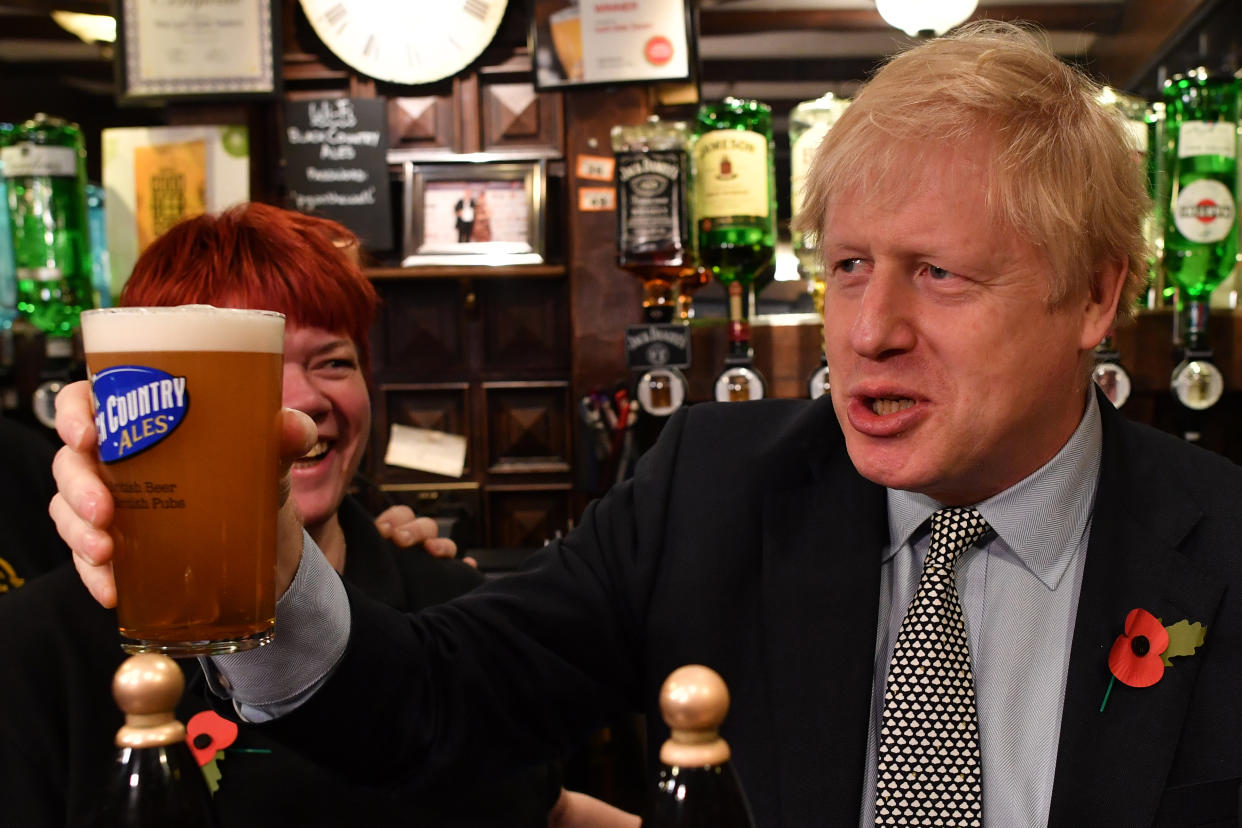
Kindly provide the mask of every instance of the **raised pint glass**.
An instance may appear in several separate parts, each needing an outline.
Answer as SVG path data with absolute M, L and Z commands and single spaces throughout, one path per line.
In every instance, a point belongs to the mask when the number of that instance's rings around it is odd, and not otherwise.
M 278 430 L 281 394 L 284 316 L 275 312 L 198 307 L 116 308 L 83 312 L 81 324 L 92 393 L 102 476 L 114 499 L 113 539 L 118 618 L 123 649 L 130 653 L 155 651 L 177 656 L 233 652 L 259 646 L 271 640 L 274 618 L 276 523 L 279 494 Z

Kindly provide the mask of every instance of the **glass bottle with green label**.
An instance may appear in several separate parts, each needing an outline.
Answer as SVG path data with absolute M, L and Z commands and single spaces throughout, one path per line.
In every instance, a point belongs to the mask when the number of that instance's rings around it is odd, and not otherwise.
M 804 197 L 804 184 L 816 150 L 829 130 L 848 106 L 849 100 L 828 93 L 818 99 L 802 102 L 793 107 L 789 116 L 790 164 L 791 173 L 790 188 L 791 217 L 795 218 L 800 214 Z M 798 261 L 798 270 L 803 279 L 807 279 L 817 313 L 823 314 L 823 266 L 817 251 L 816 241 L 813 234 L 794 231 L 792 235 L 792 246 Z
M 771 107 L 758 101 L 727 98 L 720 102 L 704 103 L 699 107 L 695 127 L 695 210 L 700 261 L 724 287 L 738 281 L 748 295 L 742 312 L 748 319 L 754 295 L 771 276 L 776 238 L 774 172 L 774 148 Z
M 1200 67 L 1167 80 L 1163 89 L 1167 137 L 1165 163 L 1170 197 L 1164 231 L 1164 264 L 1167 277 L 1179 290 L 1187 313 L 1185 332 L 1186 359 L 1175 369 L 1172 388 L 1186 406 L 1199 409 L 1213 405 L 1220 395 L 1205 392 L 1222 384 L 1204 380 L 1204 372 L 1219 375 L 1219 370 L 1212 364 L 1207 330 L 1210 294 L 1235 268 L 1238 245 L 1237 207 L 1239 80 L 1229 75 L 1217 75 Z
M 77 327 L 80 311 L 92 307 L 92 274 L 86 200 L 85 152 L 82 132 L 76 124 L 41 113 L 16 127 L 0 149 L 8 198 L 18 289 L 18 310 L 52 338 L 70 337 Z

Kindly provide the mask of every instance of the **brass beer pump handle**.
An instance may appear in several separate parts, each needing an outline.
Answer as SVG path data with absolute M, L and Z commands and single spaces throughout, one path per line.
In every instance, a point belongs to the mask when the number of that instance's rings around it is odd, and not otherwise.
M 117 732 L 115 743 L 118 747 L 143 748 L 174 744 L 185 739 L 185 726 L 175 718 L 175 710 L 184 689 L 184 677 L 180 668 L 170 657 L 156 653 L 144 653 L 131 656 L 124 661 L 115 674 L 112 686 L 113 695 L 119 707 L 126 715 L 126 722 Z
M 672 672 L 663 684 L 660 695 L 660 706 L 663 717 L 671 732 L 670 738 L 663 743 L 660 752 L 660 761 L 668 766 L 691 767 L 702 767 L 722 764 L 730 759 L 730 749 L 726 741 L 719 736 L 719 728 L 729 709 L 729 692 L 723 680 L 713 669 L 700 665 L 686 665 Z

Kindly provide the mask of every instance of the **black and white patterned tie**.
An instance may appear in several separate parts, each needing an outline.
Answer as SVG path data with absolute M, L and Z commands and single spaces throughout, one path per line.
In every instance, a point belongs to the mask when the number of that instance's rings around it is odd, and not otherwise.
M 895 645 L 887 681 L 882 725 L 878 745 L 876 824 L 880 826 L 982 826 L 982 808 L 980 753 L 976 703 L 968 640 L 954 575 L 957 558 L 991 529 L 974 508 L 944 508 L 931 515 L 932 536 L 919 585 L 906 614 Z

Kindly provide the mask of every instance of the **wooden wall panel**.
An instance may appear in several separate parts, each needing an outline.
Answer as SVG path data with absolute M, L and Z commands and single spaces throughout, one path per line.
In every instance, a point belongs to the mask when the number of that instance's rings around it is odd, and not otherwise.
M 485 82 L 480 84 L 481 109 L 482 151 L 489 152 L 528 149 L 553 149 L 558 155 L 563 149 L 563 106 L 561 94 L 552 92 L 537 92 L 530 81 L 517 83 Z
M 484 494 L 488 519 L 487 536 L 489 546 L 503 548 L 538 548 L 557 534 L 566 532 L 571 518 L 569 485 L 542 488 L 523 488 L 489 487 Z
M 458 142 L 459 125 L 456 120 L 452 98 L 448 96 L 395 97 L 388 101 L 388 123 L 391 148 L 437 150 L 451 153 Z
M 385 464 L 384 456 L 388 443 L 391 426 L 395 424 L 461 435 L 467 438 L 466 466 L 463 475 L 470 475 L 473 452 L 468 382 L 450 383 L 401 383 L 381 384 L 377 390 L 372 440 L 375 455 L 374 466 L 376 478 L 384 482 L 445 482 L 452 479 L 441 475 Z
M 378 325 L 373 338 L 372 368 L 378 379 L 415 378 L 422 380 L 460 379 L 466 372 L 467 357 L 464 331 L 463 302 L 460 285 L 456 280 L 385 280 L 376 286 L 382 296 Z
M 571 344 L 567 310 L 567 299 L 564 280 L 491 280 L 475 282 L 475 290 L 480 300 L 483 343 L 483 368 L 488 377 L 503 375 L 523 376 L 536 372 L 567 371 L 570 360 Z
M 568 381 L 552 382 L 497 382 L 483 384 L 486 400 L 487 422 L 487 441 L 486 456 L 489 474 L 549 473 L 566 473 L 570 471 L 572 457 L 570 437 Z

